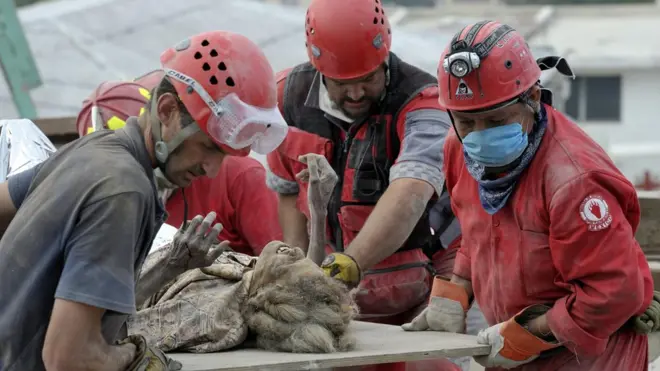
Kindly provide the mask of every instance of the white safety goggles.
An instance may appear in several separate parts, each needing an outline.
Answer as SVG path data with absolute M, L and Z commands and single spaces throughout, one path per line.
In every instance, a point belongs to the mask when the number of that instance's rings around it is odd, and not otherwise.
M 165 68 L 164 70 L 166 75 L 183 83 L 192 88 L 208 106 L 212 114 L 208 117 L 207 128 L 207 134 L 215 140 L 236 150 L 248 147 L 259 154 L 267 154 L 277 148 L 284 140 L 288 132 L 288 127 L 277 106 L 270 108 L 255 107 L 242 101 L 236 93 L 231 93 L 216 102 L 210 95 L 198 82 L 188 76 L 177 71 Z

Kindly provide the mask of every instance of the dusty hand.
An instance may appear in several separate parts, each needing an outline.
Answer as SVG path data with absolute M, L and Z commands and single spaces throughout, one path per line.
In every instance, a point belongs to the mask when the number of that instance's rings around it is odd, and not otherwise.
M 324 156 L 314 153 L 310 153 L 305 155 L 300 156 L 298 160 L 308 166 L 296 175 L 297 179 L 309 183 L 308 196 L 308 202 L 311 211 L 321 214 L 325 213 L 333 191 L 338 180 L 338 177 L 332 167 Z
M 321 268 L 327 276 L 331 277 L 343 282 L 345 284 L 350 288 L 354 288 L 358 285 L 362 278 L 361 270 L 356 261 L 348 255 L 341 253 L 332 253 L 325 258 L 321 264 Z
M 440 277 L 434 278 L 430 301 L 427 307 L 411 322 L 402 325 L 402 329 L 406 331 L 437 331 L 459 333 L 465 333 L 466 317 L 466 311 L 468 307 L 468 298 L 465 289 Z
M 643 314 L 633 317 L 633 323 L 635 331 L 639 333 L 646 334 L 660 330 L 660 292 L 654 290 L 654 294 L 650 304 Z
M 210 226 L 215 220 L 216 216 L 216 212 L 211 212 L 204 218 L 200 215 L 198 215 L 190 221 L 185 223 L 176 233 L 169 249 L 169 264 L 174 267 L 185 270 L 210 266 L 222 252 L 230 250 L 228 241 L 220 243 L 217 235 L 222 231 L 222 225 L 217 223 L 209 230 Z
M 148 346 L 144 337 L 139 335 L 131 335 L 119 343 L 120 345 L 130 343 L 136 345 L 136 356 L 132 363 L 126 368 L 126 371 L 178 371 L 182 369 L 182 364 L 168 357 L 160 350 L 156 348 Z
M 536 312 L 543 311 L 547 312 L 549 308 L 541 305 L 535 305 L 525 309 L 513 318 L 509 320 L 490 327 L 479 332 L 477 340 L 478 343 L 491 346 L 491 351 L 489 355 L 485 356 L 475 356 L 474 360 L 485 368 L 498 367 L 506 369 L 514 368 L 533 361 L 539 356 L 541 352 L 557 347 L 559 343 L 548 343 L 532 334 L 519 323 L 529 322 L 525 319 Z

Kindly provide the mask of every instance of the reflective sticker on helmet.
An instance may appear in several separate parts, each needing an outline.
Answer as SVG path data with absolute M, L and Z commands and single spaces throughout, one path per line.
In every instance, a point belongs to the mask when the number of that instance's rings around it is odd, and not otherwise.
M 190 39 L 184 39 L 175 45 L 174 49 L 179 52 L 187 49 L 190 47 L 191 43 Z
M 149 90 L 141 87 L 137 90 L 139 90 L 140 94 L 148 100 L 152 99 L 151 98 L 151 95 L 149 91 Z
M 458 86 L 455 93 L 456 98 L 460 100 L 465 99 L 472 99 L 473 95 L 473 91 L 471 89 L 463 79 L 460 79 Z
M 380 49 L 383 44 L 383 38 L 381 33 L 378 33 L 374 38 L 372 41 L 372 45 L 377 49 Z
M 312 55 L 313 53 L 314 57 L 319 58 L 321 55 L 321 51 L 317 46 L 313 45 L 311 47 Z
M 107 123 L 108 129 L 112 130 L 116 130 L 121 128 L 125 126 L 125 121 L 115 116 L 113 116 L 113 117 L 109 119 Z

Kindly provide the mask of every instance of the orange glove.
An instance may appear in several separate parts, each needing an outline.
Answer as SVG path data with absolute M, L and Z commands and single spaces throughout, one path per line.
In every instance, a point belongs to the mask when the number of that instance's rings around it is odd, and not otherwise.
M 542 305 L 534 305 L 526 308 L 511 319 L 488 328 L 479 332 L 477 341 L 481 344 L 490 345 L 492 350 L 488 356 L 482 356 L 474 357 L 476 362 L 487 368 L 492 367 L 499 367 L 507 369 L 516 367 L 533 361 L 544 351 L 558 347 L 560 343 L 549 343 L 535 336 L 521 325 L 528 322 L 529 317 L 538 317 L 540 312 L 545 313 L 549 308 Z

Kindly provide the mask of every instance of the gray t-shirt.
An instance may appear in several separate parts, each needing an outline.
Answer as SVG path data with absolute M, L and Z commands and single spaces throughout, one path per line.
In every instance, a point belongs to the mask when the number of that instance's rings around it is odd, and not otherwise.
M 133 117 L 118 131 L 100 131 L 81 138 L 63 147 L 34 170 L 9 182 L 11 196 L 16 206 L 20 208 L 0 241 L 0 371 L 44 370 L 41 353 L 55 298 L 82 303 L 107 310 L 102 323 L 104 337 L 109 342 L 113 342 L 128 315 L 135 312 L 135 284 L 139 271 L 157 231 L 163 222 L 164 210 L 158 198 L 153 178 L 153 171 L 141 131 Z M 25 192 L 26 183 L 30 188 Z
M 10 197 L 16 209 L 19 209 L 25 198 L 28 192 L 30 184 L 43 164 L 42 162 L 32 167 L 19 173 L 13 175 L 7 179 L 8 189 Z

